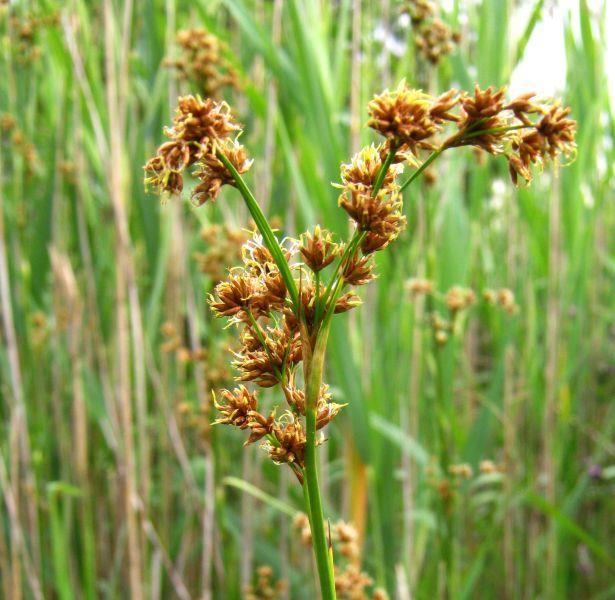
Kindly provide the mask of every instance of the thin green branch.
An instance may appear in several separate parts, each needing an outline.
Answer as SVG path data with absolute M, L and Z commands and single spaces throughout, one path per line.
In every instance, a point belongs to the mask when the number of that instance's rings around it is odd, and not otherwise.
M 395 157 L 398 147 L 396 143 L 392 143 L 391 148 L 385 160 L 381 166 L 374 183 L 372 194 L 374 196 L 379 192 L 384 182 L 387 172 Z
M 296 313 L 298 304 L 298 291 L 288 263 L 285 257 L 282 249 L 275 235 L 252 193 L 241 176 L 232 164 L 224 154 L 218 151 L 216 155 L 229 171 L 235 182 L 236 187 L 240 192 L 262 236 L 265 244 L 269 250 L 280 272 L 290 296 Z
M 430 164 L 434 162 L 438 157 L 446 148 L 444 145 L 433 152 L 429 156 L 411 176 L 402 184 L 400 188 L 401 193 L 407 187 L 422 173 L 428 168 Z
M 400 189 L 402 192 L 417 178 L 446 150 L 450 148 L 462 145 L 462 141 L 485 135 L 496 133 L 504 133 L 509 131 L 535 127 L 535 125 L 518 125 L 487 129 L 476 131 L 471 131 L 461 136 L 456 135 L 450 138 L 428 156 L 428 157 L 419 167 L 402 185 Z

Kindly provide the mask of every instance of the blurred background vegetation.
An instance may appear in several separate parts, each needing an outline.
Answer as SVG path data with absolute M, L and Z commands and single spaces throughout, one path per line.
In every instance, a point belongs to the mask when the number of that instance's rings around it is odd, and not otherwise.
M 406 1 L 161 0 L 0 2 L 0 337 L 0 595 L 6 598 L 238 598 L 263 564 L 289 584 L 279 597 L 316 598 L 311 558 L 292 522 L 303 501 L 296 483 L 232 431 L 209 427 L 211 391 L 232 379 L 225 350 L 228 336 L 207 311 L 206 294 L 237 256 L 248 218 L 236 192 L 228 189 L 214 206 L 195 208 L 184 198 L 162 203 L 144 190 L 142 165 L 161 141 L 178 93 L 209 93 L 228 100 L 247 127 L 243 142 L 257 162 L 248 177 L 265 212 L 278 217 L 281 234 L 292 235 L 317 221 L 342 234 L 348 226 L 331 183 L 339 180 L 339 164 L 374 136 L 363 127 L 370 96 L 403 79 L 433 93 L 508 83 L 555 2 L 502 0 L 448 1 L 438 16 L 453 35 L 434 57 Z M 360 534 L 362 568 L 394 598 L 436 598 L 441 587 L 443 543 L 450 551 L 454 598 L 614 598 L 615 380 L 613 117 L 607 86 L 605 3 L 580 1 L 560 21 L 567 68 L 562 97 L 579 123 L 577 160 L 565 169 L 540 173 L 529 189 L 510 185 L 504 161 L 482 160 L 470 149 L 443 157 L 422 185 L 405 195 L 408 230 L 379 260 L 379 279 L 366 293 L 363 307 L 333 331 L 328 372 L 336 401 L 349 403 L 320 449 L 327 515 L 353 522 Z M 442 295 L 455 284 L 474 289 L 479 300 L 465 316 L 461 330 L 441 348 L 434 341 L 430 315 L 441 310 L 438 294 L 427 301 L 408 292 L 409 278 L 428 278 Z M 483 290 L 511 289 L 518 309 L 507 311 L 482 299 Z M 194 37 L 178 31 L 205 27 L 206 55 L 191 55 Z M 436 458 L 445 452 L 454 472 L 440 473 Z

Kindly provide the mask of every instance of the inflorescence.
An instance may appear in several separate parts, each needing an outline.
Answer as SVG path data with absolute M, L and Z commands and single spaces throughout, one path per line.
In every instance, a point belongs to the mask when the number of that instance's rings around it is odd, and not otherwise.
M 289 463 L 301 480 L 305 445 L 305 394 L 299 369 L 306 353 L 311 354 L 318 332 L 328 316 L 353 309 L 361 303 L 353 288 L 366 284 L 375 278 L 372 254 L 387 247 L 402 231 L 407 223 L 403 211 L 400 177 L 405 164 L 415 168 L 415 176 L 443 151 L 453 147 L 472 146 L 493 155 L 503 154 L 508 161 L 512 179 L 532 180 L 531 167 L 573 152 L 576 123 L 568 118 L 569 109 L 537 101 L 528 93 L 506 102 L 504 89 L 475 89 L 473 94 L 451 90 L 437 97 L 410 88 L 403 81 L 397 89 L 379 94 L 368 104 L 369 126 L 386 138 L 382 144 L 367 146 L 341 166 L 339 204 L 354 224 L 354 232 L 347 243 L 336 242 L 332 234 L 319 226 L 295 239 L 286 238 L 279 247 L 296 287 L 296 298 L 289 293 L 288 282 L 264 238 L 257 232 L 242 247 L 242 266 L 231 269 L 226 278 L 219 282 L 209 300 L 212 311 L 239 329 L 240 348 L 233 354 L 239 388 L 223 391 L 213 400 L 220 413 L 217 423 L 230 424 L 249 432 L 247 443 L 261 441 L 269 455 L 276 463 Z M 160 146 L 156 155 L 145 165 L 146 181 L 161 192 L 178 193 L 183 189 L 185 171 L 189 171 L 198 181 L 191 194 L 197 204 L 216 200 L 223 185 L 237 186 L 252 164 L 238 138 L 242 130 L 226 103 L 187 95 L 180 98 L 172 127 L 164 130 L 170 140 Z M 245 384 L 266 388 L 279 386 L 287 405 L 285 411 L 262 411 L 256 391 L 250 391 Z M 324 428 L 341 410 L 323 383 L 316 405 L 317 430 Z M 454 289 L 450 294 L 449 303 L 464 301 Z M 440 136 L 450 126 L 456 129 L 441 141 Z M 421 165 L 418 161 L 424 151 L 432 153 Z M 325 271 L 334 271 L 328 285 L 324 280 Z
M 383 92 L 368 103 L 369 126 L 385 137 L 382 143 L 365 147 L 341 167 L 338 204 L 348 215 L 353 226 L 347 242 L 337 241 L 331 233 L 319 225 L 295 238 L 280 241 L 242 178 L 253 163 L 238 140 L 242 130 L 226 103 L 193 96 L 180 97 L 172 126 L 164 130 L 168 140 L 147 163 L 145 181 L 162 193 L 179 194 L 183 189 L 186 172 L 198 179 L 191 196 L 197 205 L 216 200 L 224 184 L 238 188 L 258 228 L 241 248 L 242 266 L 230 269 L 226 278 L 218 282 L 208 300 L 213 313 L 238 329 L 239 348 L 233 352 L 238 385 L 214 395 L 214 404 L 220 414 L 215 423 L 231 425 L 247 433 L 246 444 L 258 442 L 275 463 L 289 465 L 305 489 L 320 580 L 329 597 L 335 597 L 334 585 L 344 583 L 346 590 L 361 589 L 367 581 L 359 570 L 334 575 L 316 472 L 315 446 L 323 442 L 323 430 L 344 407 L 334 401 L 328 387 L 322 380 L 327 339 L 332 315 L 352 310 L 361 303 L 355 289 L 375 279 L 373 255 L 395 241 L 406 225 L 402 197 L 403 190 L 445 150 L 466 146 L 507 158 L 512 179 L 532 179 L 531 168 L 573 154 L 576 123 L 568 117 L 570 111 L 556 103 L 541 102 L 528 93 L 507 102 L 504 89 L 476 87 L 473 94 L 451 90 L 437 97 L 409 88 L 403 80 L 396 90 Z M 452 288 L 444 299 L 452 320 L 476 301 L 473 292 L 460 288 Z M 263 408 L 258 388 L 280 388 L 286 407 Z M 514 311 L 514 296 L 496 293 L 495 301 Z M 444 343 L 451 327 L 433 324 L 437 342 Z M 411 293 L 433 293 L 430 282 L 409 286 Z M 415 170 L 403 184 L 398 181 L 407 166 Z

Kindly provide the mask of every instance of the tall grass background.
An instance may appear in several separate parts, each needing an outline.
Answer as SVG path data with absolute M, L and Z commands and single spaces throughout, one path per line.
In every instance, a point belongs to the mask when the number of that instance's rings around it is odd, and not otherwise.
M 209 315 L 204 296 L 210 285 L 191 257 L 206 246 L 198 234 L 202 225 L 219 221 L 245 226 L 248 219 L 235 192 L 227 190 L 214 207 L 197 208 L 177 199 L 163 204 L 143 190 L 142 165 L 158 144 L 178 93 L 199 92 L 163 66 L 164 58 L 178 54 L 173 40 L 179 28 L 205 26 L 226 42 L 243 89 L 225 94 L 246 126 L 245 142 L 257 162 L 249 178 L 266 213 L 281 217 L 284 233 L 291 235 L 317 221 L 340 233 L 348 226 L 331 183 L 339 179 L 339 164 L 373 137 L 363 126 L 370 96 L 402 79 L 432 92 L 507 83 L 551 2 L 525 2 L 527 21 L 514 35 L 509 23 L 521 4 L 510 0 L 456 1 L 442 17 L 462 34 L 460 47 L 434 69 L 416 56 L 408 29 L 394 33 L 407 43 L 400 55 L 388 53 L 374 30 L 397 20 L 399 2 L 264 0 L 97 2 L 44 0 L 0 6 L 0 112 L 11 114 L 37 155 L 35 159 L 5 133 L 0 148 L 0 417 L 0 595 L 6 598 L 236 598 L 252 579 L 256 565 L 268 564 L 289 583 L 289 598 L 315 598 L 312 562 L 292 528 L 292 515 L 301 508 L 301 493 L 285 471 L 261 460 L 258 448 L 245 451 L 234 432 L 213 428 L 204 435 L 187 426 L 178 407 L 210 402 L 204 371 L 164 351 L 163 323 L 172 322 L 189 348 L 213 348 L 225 334 Z M 435 433 L 442 422 L 452 462 L 472 464 L 477 475 L 459 488 L 453 528 L 446 532 L 454 555 L 454 595 L 460 598 L 608 598 L 614 596 L 615 391 L 613 117 L 606 81 L 604 3 L 592 9 L 582 0 L 563 23 L 567 66 L 564 100 L 579 123 L 577 158 L 568 168 L 542 173 L 530 188 L 513 189 L 500 161 L 478 161 L 470 150 L 440 159 L 435 186 L 417 186 L 404 198 L 410 227 L 380 261 L 378 281 L 366 295 L 364 307 L 333 330 L 327 376 L 339 401 L 350 403 L 320 448 L 327 514 L 354 522 L 363 541 L 363 566 L 394 598 L 437 598 L 441 570 L 437 548 L 442 529 L 436 490 L 429 483 L 430 463 L 444 445 Z M 410 300 L 403 283 L 415 276 L 427 276 L 443 291 L 454 285 L 513 289 L 521 311 L 512 317 L 479 303 L 459 340 L 440 352 L 433 347 L 424 304 Z M 25 61 L 18 28 L 8 17 L 30 11 L 59 18 L 35 33 L 41 56 Z M 479 475 L 478 464 L 486 458 L 504 466 L 504 473 Z

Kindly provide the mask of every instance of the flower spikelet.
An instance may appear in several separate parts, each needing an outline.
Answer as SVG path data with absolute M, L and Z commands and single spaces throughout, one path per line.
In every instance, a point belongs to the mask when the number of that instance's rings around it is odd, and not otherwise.
M 198 163 L 198 168 L 194 174 L 201 182 L 193 189 L 192 197 L 196 204 L 200 206 L 208 200 L 215 201 L 223 185 L 236 185 L 231 173 L 215 153 L 206 153 Z M 249 170 L 254 160 L 247 158 L 246 148 L 236 140 L 225 139 L 219 145 L 218 150 L 226 156 L 238 173 L 243 174 Z
M 438 126 L 430 114 L 431 97 L 419 90 L 415 90 L 408 87 L 403 80 L 395 91 L 386 90 L 381 94 L 374 97 L 368 105 L 369 120 L 367 125 L 399 145 L 406 144 L 415 154 L 418 149 L 425 148 L 429 149 L 433 147 L 427 140 L 438 131 Z
M 215 422 L 217 424 L 228 424 L 233 425 L 241 429 L 247 429 L 250 425 L 250 413 L 256 412 L 258 405 L 257 397 L 255 393 L 249 392 L 245 386 L 241 385 L 231 391 L 225 388 L 220 392 L 223 402 L 218 402 L 216 395 L 214 393 L 214 405 L 221 415 Z
M 332 234 L 319 226 L 315 226 L 313 234 L 309 232 L 302 234 L 300 241 L 300 251 L 306 263 L 312 271 L 317 272 L 327 267 L 340 253 L 341 247 L 333 241 Z

